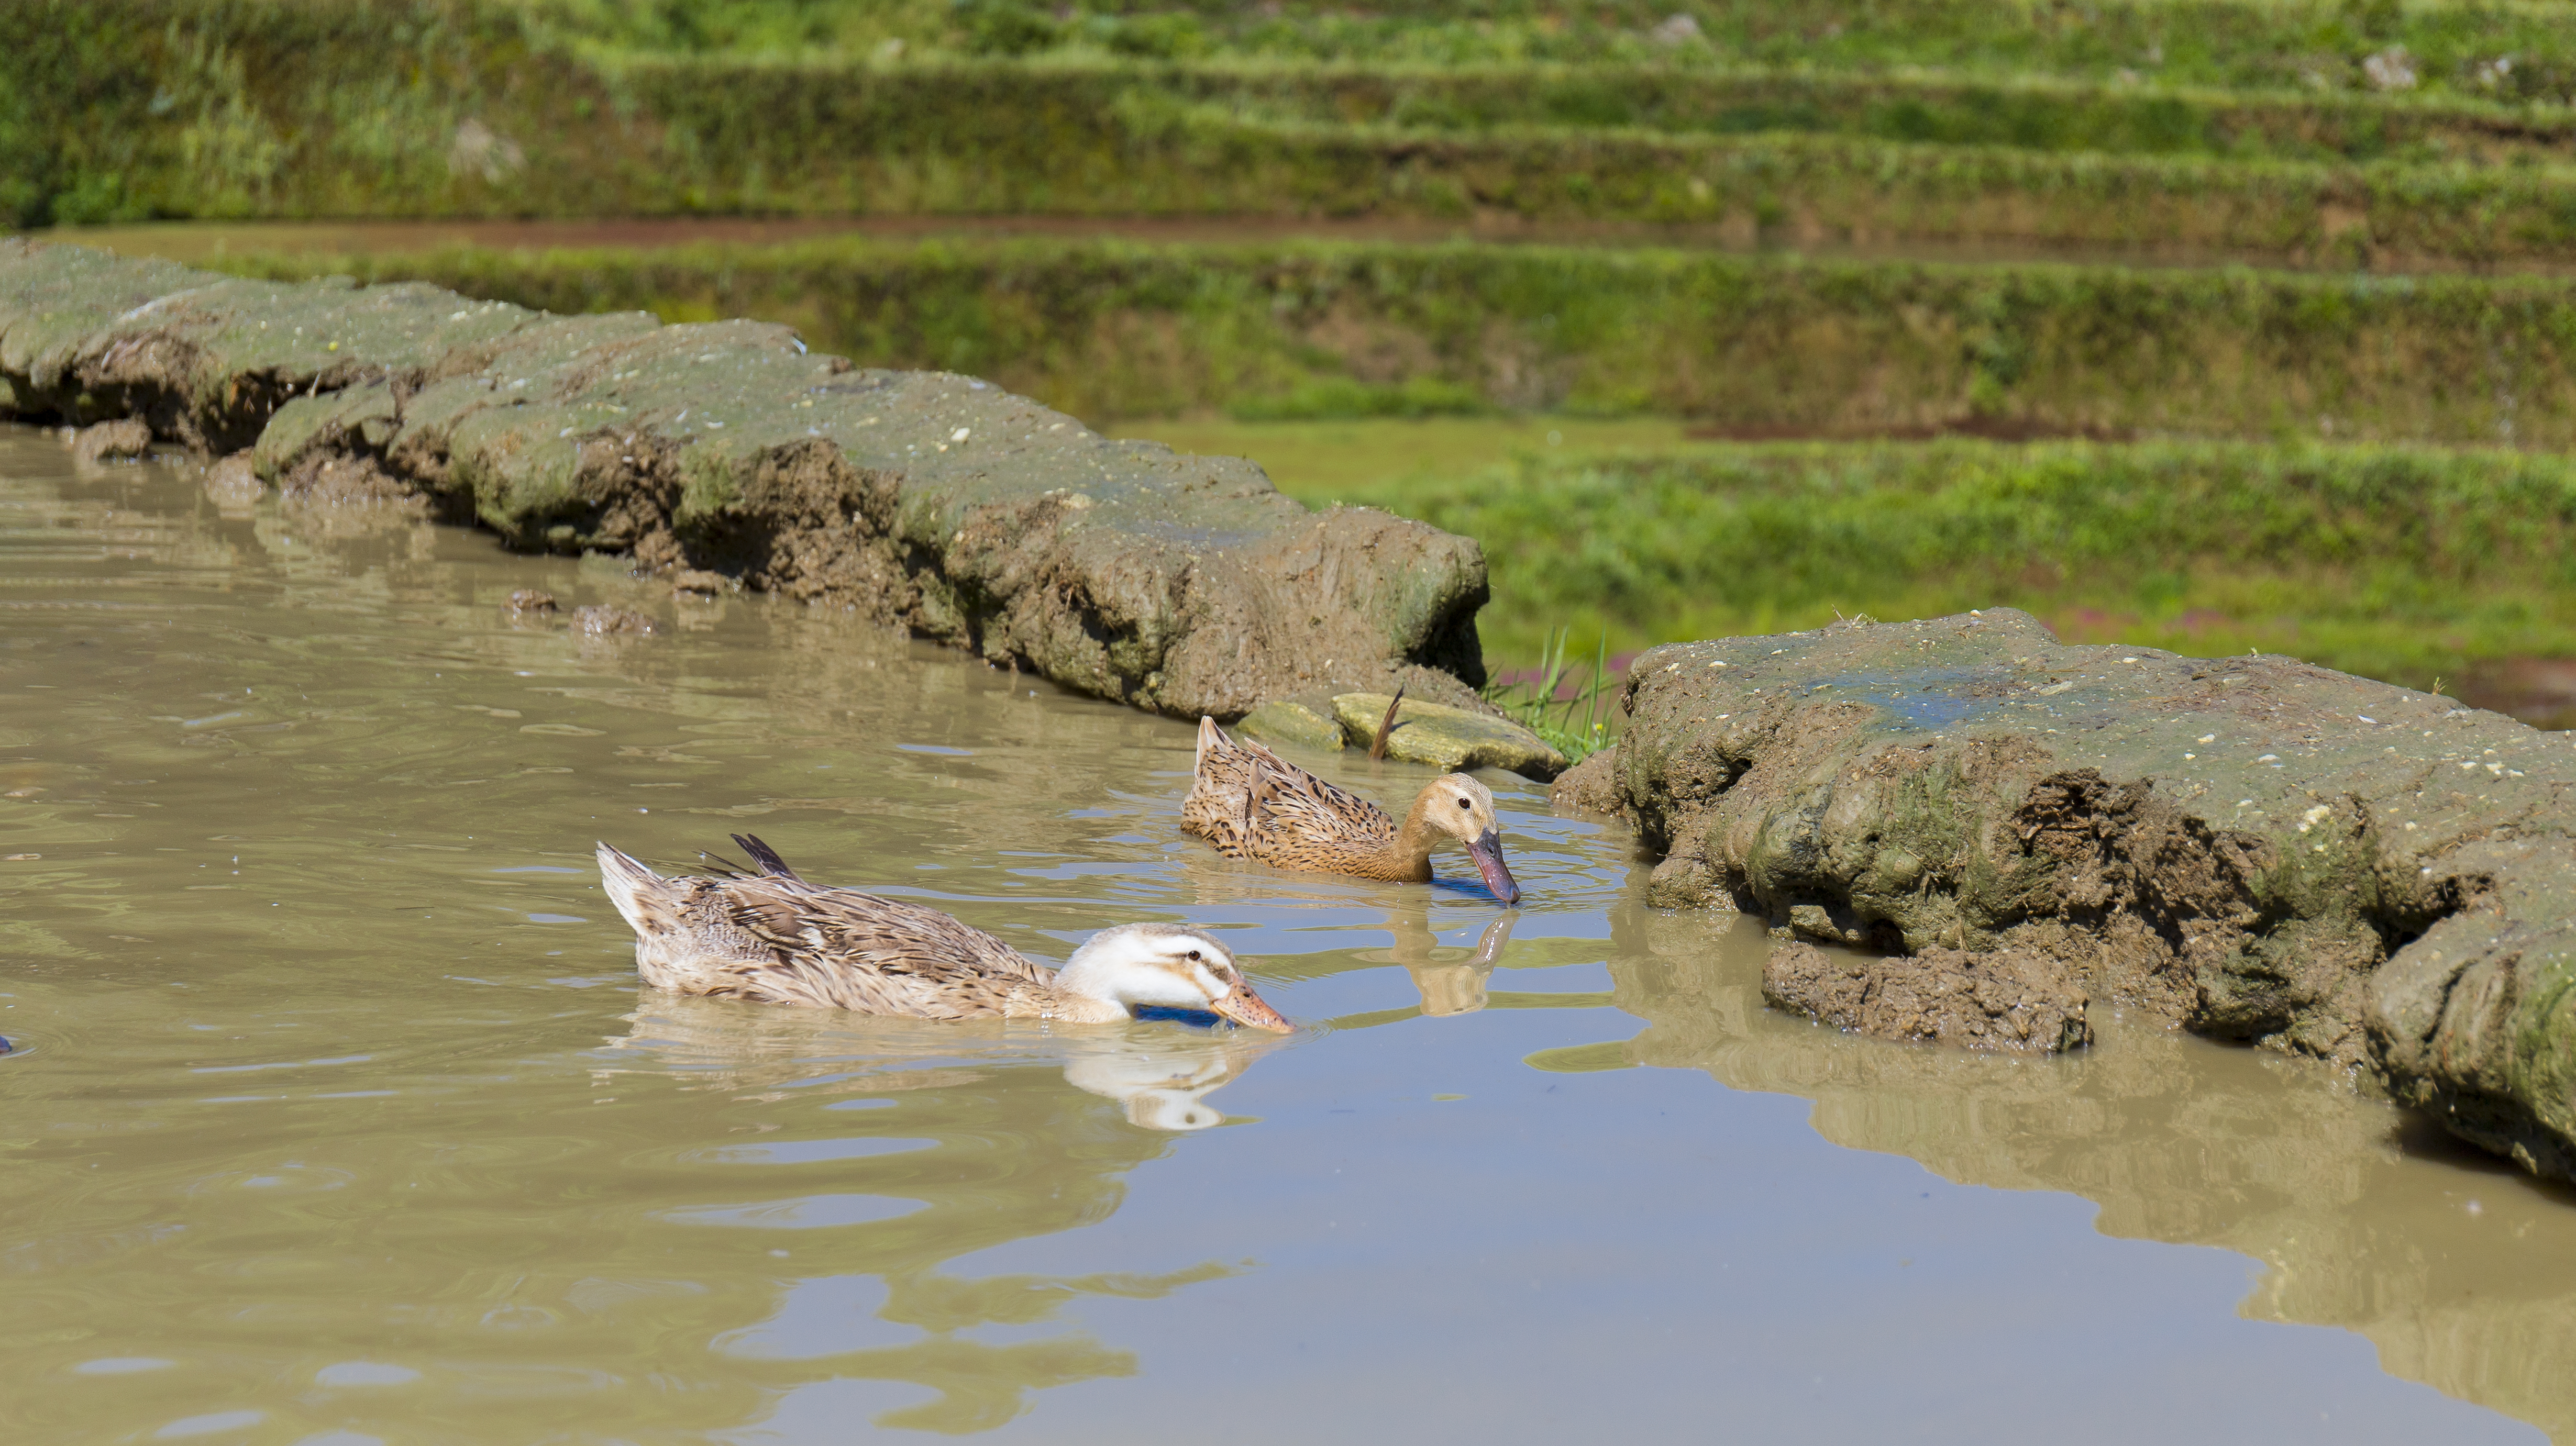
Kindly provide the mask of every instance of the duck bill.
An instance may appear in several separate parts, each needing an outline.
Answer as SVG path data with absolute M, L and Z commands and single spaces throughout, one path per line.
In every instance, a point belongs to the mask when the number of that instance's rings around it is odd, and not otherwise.
M 1506 905 L 1517 903 L 1522 895 L 1505 861 L 1498 830 L 1489 829 L 1466 847 L 1489 890 L 1497 900 Z
M 1294 1027 L 1247 986 L 1239 985 L 1224 998 L 1213 1002 L 1209 1007 L 1212 1012 L 1241 1026 L 1279 1033 L 1293 1032 Z

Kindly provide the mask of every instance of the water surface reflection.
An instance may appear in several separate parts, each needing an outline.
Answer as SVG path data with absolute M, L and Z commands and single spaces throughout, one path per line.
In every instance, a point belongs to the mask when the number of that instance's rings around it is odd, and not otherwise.
M 2227 1048 L 2113 1016 L 2098 1022 L 2100 1047 L 2061 1060 L 2017 1059 L 1953 1050 L 1890 1047 L 1784 1019 L 1762 1003 L 1759 972 L 1770 941 L 1752 922 L 1628 908 L 1615 913 L 1616 945 L 1610 964 L 1618 1005 L 1648 1022 L 1632 1040 L 1541 1058 L 1559 1068 L 1665 1067 L 1703 1070 L 1733 1088 L 1782 1091 L 1814 1100 L 1813 1127 L 1838 1144 L 1911 1156 L 1949 1180 L 2006 1189 L 2067 1191 L 2097 1202 L 2105 1234 L 2236 1249 L 2265 1265 L 2241 1309 L 2252 1318 L 2346 1327 L 2372 1339 L 2386 1368 L 2576 1440 L 2576 1193 L 2467 1150 L 2328 1070 L 2267 1053 Z
M 1207 1129 L 1225 1118 L 1204 1096 L 1239 1074 L 1277 1040 L 1157 1023 L 1051 1034 L 1041 1027 L 987 1023 L 939 1025 L 688 998 L 651 991 L 593 1078 L 604 1089 L 645 1076 L 688 1092 L 783 1108 L 780 1119 L 751 1124 L 752 1142 L 696 1152 L 687 1163 L 728 1167 L 716 1173 L 753 1199 L 666 1211 L 663 1219 L 733 1231 L 731 1249 L 788 1258 L 782 1237 L 802 1245 L 800 1276 L 767 1317 L 719 1331 L 712 1340 L 724 1356 L 787 1365 L 792 1376 L 907 1381 L 939 1392 L 935 1400 L 885 1415 L 879 1424 L 956 1432 L 996 1426 L 1025 1410 L 1025 1393 L 1066 1382 L 1136 1374 L 1136 1356 L 1072 1329 L 997 1345 L 962 1335 L 983 1326 L 1048 1326 L 1068 1301 L 1090 1295 L 1142 1301 L 1237 1272 L 1240 1264 L 1213 1260 L 1171 1271 L 1043 1275 L 958 1275 L 942 1266 L 990 1245 L 1097 1224 L 1119 1208 L 1125 1173 L 1169 1148 L 1155 1133 Z
M 2545 1191 L 2397 1132 L 2391 1111 L 2305 1066 L 2104 1023 L 2105 1047 L 2076 1061 L 1989 1060 L 1841 1039 L 1760 1009 L 1758 934 L 1636 908 L 1630 843 L 1496 778 L 1525 906 L 1500 913 L 1480 891 L 1285 877 L 1220 859 L 1177 830 L 1191 730 L 1057 691 L 830 613 L 749 597 L 687 602 L 607 561 L 519 557 L 395 511 L 331 512 L 207 494 L 185 467 L 73 468 L 56 442 L 0 429 L 0 840 L 0 930 L 0 1190 L 0 1414 L 30 1440 L 840 1441 L 878 1426 L 1065 1442 L 1618 1439 L 1724 1429 L 1761 1439 L 2170 1440 L 2218 1421 L 2269 1441 L 2531 1440 L 2529 1420 L 2576 1441 L 2559 1398 L 2576 1311 L 2576 1208 Z M 600 837 L 671 866 L 747 824 L 818 877 L 924 901 L 1049 959 L 1107 923 L 1161 918 L 1218 930 L 1301 1034 L 1273 1040 L 1155 1020 L 1106 1030 L 924 1025 L 648 994 L 589 867 Z M 653 613 L 657 634 L 596 637 L 503 606 L 520 587 Z M 1409 799 L 1422 771 L 1339 756 L 1317 766 L 1382 802 Z

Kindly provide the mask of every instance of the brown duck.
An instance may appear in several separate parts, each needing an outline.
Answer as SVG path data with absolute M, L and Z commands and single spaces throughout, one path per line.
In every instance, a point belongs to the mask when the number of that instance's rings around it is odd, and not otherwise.
M 729 877 L 666 877 L 602 842 L 596 851 L 606 893 L 637 935 L 638 972 L 650 985 L 692 994 L 933 1019 L 997 1017 L 1086 1022 L 1129 1020 L 1139 1007 L 1206 1011 L 1253 1028 L 1287 1033 L 1292 1027 L 1248 986 L 1227 946 L 1197 929 L 1152 923 L 1117 926 L 1094 935 L 1057 971 L 1036 963 L 993 936 L 932 910 L 857 891 L 809 884 L 755 836 L 734 836 L 764 873 Z
M 1464 845 L 1492 894 L 1505 905 L 1517 902 L 1521 894 L 1505 862 L 1490 790 L 1468 774 L 1446 774 L 1425 786 L 1400 826 L 1384 810 L 1282 759 L 1259 743 L 1232 740 L 1211 718 L 1201 718 L 1193 784 L 1183 806 L 1183 831 L 1207 839 L 1220 853 L 1288 869 L 1393 881 L 1426 882 L 1433 877 L 1429 855 L 1438 844 L 1453 839 Z

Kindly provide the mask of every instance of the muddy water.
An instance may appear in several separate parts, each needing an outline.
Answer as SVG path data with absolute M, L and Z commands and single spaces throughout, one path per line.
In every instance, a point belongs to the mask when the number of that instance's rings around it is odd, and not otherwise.
M 2445 1147 L 2321 1071 L 2105 1021 L 2097 1052 L 2055 1063 L 1966 1057 L 1850 1040 L 1763 1011 L 1758 930 L 1640 909 L 1627 841 L 1496 780 L 1528 906 L 1504 919 L 1473 890 L 1296 881 L 1213 860 L 1175 830 L 1190 733 L 830 617 L 752 599 L 679 605 L 605 564 L 503 556 L 483 537 L 391 516 L 215 506 L 184 467 L 74 468 L 50 437 L 0 432 L 0 855 L 0 1191 L 0 1416 L 21 1440 L 834 1442 L 910 1430 L 1056 1441 L 1609 1440 L 1683 1431 L 1748 1440 L 2576 1441 L 2576 1202 Z M 1188 919 L 1224 931 L 1301 1034 L 1258 1039 L 1162 1020 L 1115 1028 L 939 1027 L 646 995 L 586 857 L 600 836 L 671 865 L 748 828 L 815 875 L 932 901 L 1046 956 L 1119 919 Z M 520 586 L 655 612 L 659 635 L 588 639 L 501 606 Z M 1399 798 L 1419 775 L 1331 762 L 1356 787 Z

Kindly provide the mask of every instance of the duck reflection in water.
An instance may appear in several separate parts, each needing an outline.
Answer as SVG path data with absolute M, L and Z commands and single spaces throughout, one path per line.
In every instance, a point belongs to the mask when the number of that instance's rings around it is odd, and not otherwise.
M 1119 1105 L 1128 1123 L 1157 1132 L 1190 1132 L 1221 1123 L 1227 1117 L 1205 1097 L 1241 1076 L 1261 1055 L 1287 1042 L 1275 1034 L 1185 1025 L 1158 1018 L 1096 1031 L 1045 1033 L 1008 1021 L 953 1026 L 937 1021 L 882 1021 L 821 1012 L 744 1010 L 727 1001 L 698 999 L 648 988 L 626 1035 L 606 1042 L 611 1050 L 651 1049 L 685 1088 L 739 1093 L 761 1102 L 936 1090 L 1053 1068 L 1062 1082 Z
M 1348 918 L 1352 933 L 1365 932 L 1359 920 L 1376 911 L 1370 904 L 1392 898 L 1380 915 L 1392 947 L 1360 951 L 1356 957 L 1369 962 L 1404 966 L 1420 994 L 1422 1015 L 1440 1017 L 1474 1013 L 1487 1007 L 1487 983 L 1522 914 L 1513 908 L 1489 918 L 1474 946 L 1443 945 L 1430 920 L 1443 891 L 1358 890 L 1365 887 L 1250 876 L 1194 853 L 1181 853 L 1173 860 L 1190 902 L 1200 908 L 1311 909 L 1339 924 Z
M 1029 1332 L 1090 1299 L 1152 1301 L 1244 1269 L 1229 1258 L 1164 1270 L 1067 1275 L 951 1273 L 949 1261 L 1109 1221 L 1125 1201 L 1128 1173 L 1225 1118 L 1208 1096 L 1288 1039 L 1272 1034 L 1147 1023 L 1053 1032 L 1012 1020 L 933 1022 L 816 1010 L 759 1008 L 644 989 L 624 1035 L 608 1041 L 602 1070 L 625 1094 L 658 1087 L 666 1139 L 696 1181 L 688 1193 L 722 1206 L 690 1210 L 686 1249 L 718 1284 L 698 1326 L 737 1372 L 774 1396 L 836 1380 L 908 1382 L 942 1394 L 877 1418 L 880 1426 L 960 1433 L 1001 1426 L 1027 1410 L 1031 1391 L 1138 1373 L 1137 1357 L 1075 1325 Z M 795 1272 L 773 1257 L 781 1219 L 811 1219 L 839 1207 L 866 1219 L 796 1234 Z M 856 1198 L 922 1207 L 888 1214 L 832 1204 Z M 1002 1343 L 973 1338 L 995 1325 L 1013 1327 Z
M 1487 982 L 1520 914 L 1510 910 L 1488 922 L 1472 950 L 1441 945 L 1430 925 L 1427 907 L 1401 906 L 1389 912 L 1387 923 L 1394 942 L 1389 950 L 1364 952 L 1360 958 L 1399 964 L 1407 970 L 1421 997 L 1421 1013 L 1432 1018 L 1479 1012 L 1487 1005 Z
M 1225 1122 L 1225 1114 L 1204 1097 L 1239 1076 L 1258 1054 L 1258 1048 L 1233 1031 L 1188 1034 L 1158 1030 L 1150 1035 L 1140 1032 L 1104 1039 L 1086 1037 L 1066 1040 L 1070 1056 L 1064 1067 L 1064 1079 L 1081 1089 L 1120 1103 L 1129 1122 L 1144 1129 L 1172 1132 L 1196 1131 Z

